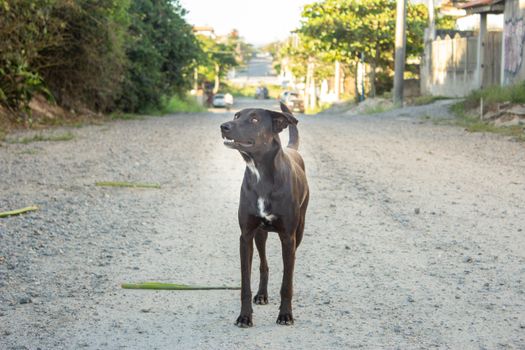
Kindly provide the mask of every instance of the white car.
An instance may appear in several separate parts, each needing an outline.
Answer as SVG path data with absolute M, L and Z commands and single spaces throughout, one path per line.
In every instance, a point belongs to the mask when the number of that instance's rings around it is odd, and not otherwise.
M 214 95 L 212 105 L 213 103 L 213 107 L 224 107 L 228 109 L 233 105 L 233 97 L 231 94 L 227 93 L 225 94 L 218 94 Z
M 225 107 L 225 103 L 224 94 L 215 94 L 213 98 L 213 103 L 212 103 L 214 107 Z

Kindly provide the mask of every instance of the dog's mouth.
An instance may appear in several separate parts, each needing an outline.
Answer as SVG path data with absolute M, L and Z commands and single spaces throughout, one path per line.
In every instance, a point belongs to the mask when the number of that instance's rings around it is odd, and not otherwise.
M 238 141 L 231 138 L 223 135 L 224 145 L 226 145 L 228 147 L 242 146 L 243 147 L 252 147 L 254 143 L 253 141 Z

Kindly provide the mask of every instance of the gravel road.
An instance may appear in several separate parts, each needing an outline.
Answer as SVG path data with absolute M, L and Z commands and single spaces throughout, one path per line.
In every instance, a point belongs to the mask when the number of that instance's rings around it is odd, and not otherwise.
M 297 254 L 294 303 L 295 326 L 276 326 L 282 268 L 280 246 L 277 234 L 268 239 L 270 304 L 254 307 L 254 328 L 241 330 L 233 325 L 240 308 L 239 291 L 149 291 L 120 289 L 121 282 L 156 281 L 208 285 L 240 285 L 236 212 L 244 165 L 238 153 L 223 147 L 218 128 L 232 113 L 183 114 L 95 125 L 70 130 L 76 137 L 71 141 L 0 145 L 0 211 L 36 204 L 41 210 L 16 217 L 0 219 L 0 349 L 334 349 L 353 348 L 376 349 L 525 349 L 525 145 L 497 135 L 468 133 L 460 128 L 433 124 L 431 118 L 447 115 L 444 102 L 429 106 L 399 110 L 371 116 L 327 114 L 300 117 L 301 151 L 306 163 L 311 192 L 305 235 Z M 162 189 L 102 188 L 93 184 L 106 180 L 160 183 Z M 253 288 L 258 284 L 258 263 L 255 259 Z M 274 102 L 243 101 L 273 107 Z

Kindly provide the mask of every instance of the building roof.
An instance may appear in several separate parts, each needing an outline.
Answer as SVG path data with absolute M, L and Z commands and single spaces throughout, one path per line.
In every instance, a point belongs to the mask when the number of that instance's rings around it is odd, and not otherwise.
M 504 4 L 505 0 L 471 0 L 464 3 L 456 3 L 456 7 L 465 10 L 467 14 L 471 14 L 486 13 L 496 14 L 503 13 L 504 9 Z

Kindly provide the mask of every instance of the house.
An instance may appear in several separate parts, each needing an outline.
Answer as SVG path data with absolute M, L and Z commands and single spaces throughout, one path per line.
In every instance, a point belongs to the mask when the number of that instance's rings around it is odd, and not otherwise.
M 522 64 L 525 33 L 524 19 L 525 15 L 525 0 L 472 0 L 464 2 L 451 2 L 441 8 L 467 17 L 471 22 L 473 17 L 479 22 L 474 31 L 455 31 L 451 33 L 438 33 L 425 43 L 425 53 L 421 67 L 421 89 L 423 94 L 428 94 L 458 97 L 467 95 L 473 90 L 495 85 L 503 85 L 512 84 L 525 79 L 525 68 Z M 494 20 L 489 28 L 488 21 L 489 15 Z
M 523 64 L 524 58 L 525 26 L 525 0 L 506 0 L 504 11 L 504 28 L 502 54 L 502 60 L 503 64 L 502 71 L 502 77 L 501 81 L 503 85 L 513 84 L 525 80 L 525 64 Z
M 209 26 L 193 26 L 193 32 L 197 35 L 202 35 L 212 39 L 215 39 L 216 37 L 215 31 L 213 27 Z

